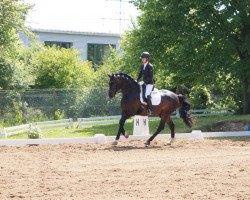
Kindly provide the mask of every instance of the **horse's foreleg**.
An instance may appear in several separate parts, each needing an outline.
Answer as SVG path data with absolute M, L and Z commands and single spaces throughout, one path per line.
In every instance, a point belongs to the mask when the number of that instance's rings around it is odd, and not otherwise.
M 169 142 L 167 143 L 170 145 L 174 142 L 175 134 L 175 126 L 171 118 L 169 117 L 166 122 L 168 125 L 171 131 L 171 138 Z
M 126 121 L 128 117 L 126 116 L 122 116 L 119 122 L 119 127 L 117 135 L 115 141 L 111 144 L 116 145 L 117 145 L 120 138 L 120 134 L 122 133 L 126 138 L 129 136 L 126 136 L 124 127 L 125 121 Z
M 165 118 L 161 118 L 160 123 L 155 133 L 147 140 L 145 144 L 148 145 L 150 145 L 150 142 L 163 130 L 165 126 L 166 120 Z

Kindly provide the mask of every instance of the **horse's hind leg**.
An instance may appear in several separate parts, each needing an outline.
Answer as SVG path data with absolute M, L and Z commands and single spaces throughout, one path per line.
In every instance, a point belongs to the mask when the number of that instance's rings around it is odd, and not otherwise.
M 166 122 L 168 125 L 171 131 L 171 136 L 170 140 L 168 144 L 170 145 L 173 144 L 175 136 L 175 126 L 170 116 L 166 121 Z
M 166 118 L 162 117 L 164 118 L 161 118 L 160 123 L 156 131 L 145 143 L 145 145 L 150 145 L 150 143 L 157 135 L 158 134 L 164 129 L 166 121 Z

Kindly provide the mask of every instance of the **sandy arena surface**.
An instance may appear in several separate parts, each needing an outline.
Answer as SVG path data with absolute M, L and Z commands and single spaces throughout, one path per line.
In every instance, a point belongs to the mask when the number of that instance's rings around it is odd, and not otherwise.
M 53 199 L 57 200 L 62 199 L 68 200 L 75 199 L 79 200 L 86 199 L 104 200 L 119 199 L 185 199 L 189 199 L 240 200 L 250 200 L 250 140 L 246 141 L 218 140 L 192 141 L 188 140 L 177 140 L 173 147 L 165 146 L 163 140 L 157 140 L 149 147 L 144 147 L 143 141 L 126 141 L 119 143 L 118 147 L 113 147 L 109 144 L 101 145 L 94 144 L 25 146 L 15 147 L 0 147 L 0 199 L 23 199 L 42 200 Z

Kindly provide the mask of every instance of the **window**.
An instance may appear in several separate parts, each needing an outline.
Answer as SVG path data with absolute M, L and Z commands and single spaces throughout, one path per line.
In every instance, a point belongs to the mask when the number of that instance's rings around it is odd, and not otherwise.
M 88 52 L 87 59 L 90 61 L 92 61 L 94 68 L 97 68 L 98 65 L 103 64 L 103 60 L 104 56 L 108 56 L 111 52 L 110 51 L 110 47 L 115 48 L 116 48 L 116 45 L 110 44 L 88 44 Z
M 61 48 L 66 48 L 67 49 L 72 47 L 73 45 L 73 43 L 71 42 L 65 42 L 51 41 L 46 41 L 44 42 L 46 46 L 53 46 L 54 45 Z

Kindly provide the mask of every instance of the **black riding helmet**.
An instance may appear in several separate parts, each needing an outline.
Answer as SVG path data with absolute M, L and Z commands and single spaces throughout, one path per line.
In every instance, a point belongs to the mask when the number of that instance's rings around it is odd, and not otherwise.
M 140 57 L 141 59 L 144 58 L 148 58 L 149 59 L 150 58 L 150 54 L 147 52 L 143 52 Z

